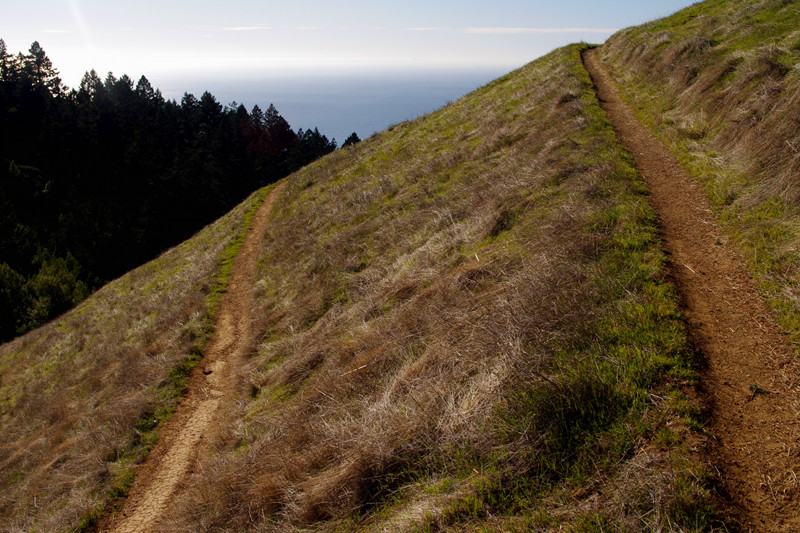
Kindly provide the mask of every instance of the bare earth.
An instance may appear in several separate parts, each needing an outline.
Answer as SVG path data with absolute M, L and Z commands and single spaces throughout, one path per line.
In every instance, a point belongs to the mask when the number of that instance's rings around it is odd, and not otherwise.
M 670 256 L 670 274 L 680 295 L 691 339 L 701 357 L 700 392 L 710 412 L 710 429 L 713 444 L 708 460 L 717 471 L 729 498 L 730 512 L 744 531 L 800 531 L 800 482 L 800 423 L 796 388 L 800 382 L 797 364 L 791 350 L 760 295 L 756 291 L 744 260 L 722 232 L 702 192 L 677 161 L 634 116 L 630 108 L 623 102 L 594 50 L 584 52 L 584 63 L 596 87 L 598 97 L 622 143 L 630 152 L 651 193 L 650 202 L 659 217 L 666 248 Z
M 257 212 L 234 265 L 228 288 L 217 317 L 215 334 L 200 364 L 194 369 L 186 395 L 139 473 L 121 513 L 107 530 L 119 533 L 158 531 L 159 521 L 170 501 L 192 469 L 204 440 L 213 435 L 216 428 L 225 424 L 215 417 L 226 400 L 232 398 L 236 388 L 235 377 L 239 362 L 251 341 L 250 318 L 250 297 L 258 251 L 268 223 L 270 211 L 284 184 L 280 184 L 271 191 Z

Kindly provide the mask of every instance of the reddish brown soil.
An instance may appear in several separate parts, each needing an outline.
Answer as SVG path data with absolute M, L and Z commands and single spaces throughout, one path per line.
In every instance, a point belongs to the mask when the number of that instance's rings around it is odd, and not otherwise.
M 722 231 L 701 190 L 679 163 L 635 117 L 628 105 L 623 101 L 595 51 L 584 52 L 584 63 L 595 85 L 598 97 L 622 143 L 630 152 L 651 193 L 650 203 L 659 216 L 665 246 L 670 258 L 670 273 L 681 298 L 691 340 L 698 350 L 702 369 L 700 373 L 700 393 L 709 410 L 709 428 L 712 445 L 706 458 L 715 470 L 727 495 L 726 510 L 743 531 L 800 531 L 800 482 L 800 422 L 798 418 L 797 365 L 790 348 L 754 285 L 744 260 Z
M 250 327 L 250 298 L 258 252 L 268 223 L 270 211 L 284 184 L 281 184 L 271 191 L 257 212 L 234 265 L 232 275 L 216 321 L 215 334 L 201 362 L 193 371 L 186 395 L 175 414 L 165 428 L 158 442 L 140 471 L 122 510 L 107 529 L 118 533 L 159 531 L 159 520 L 175 494 L 186 481 L 187 475 L 191 472 L 205 441 L 225 424 L 217 418 L 226 400 L 233 397 L 237 389 L 235 375 L 245 351 L 252 341 Z

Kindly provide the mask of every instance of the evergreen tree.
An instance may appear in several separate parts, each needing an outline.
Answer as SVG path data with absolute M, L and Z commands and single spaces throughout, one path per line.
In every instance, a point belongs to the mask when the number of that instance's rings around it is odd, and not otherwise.
M 28 79 L 36 86 L 47 89 L 54 95 L 60 94 L 62 88 L 61 81 L 58 76 L 58 72 L 54 69 L 51 61 L 47 56 L 44 50 L 37 41 L 34 41 L 29 50 L 29 54 L 23 58 L 23 70 Z
M 143 74 L 137 83 L 135 91 L 138 96 L 146 100 L 152 100 L 156 97 L 156 93 L 149 81 Z
M 109 71 L 104 81 L 104 87 L 107 92 L 112 93 L 116 84 L 118 80 L 114 75 L 113 72 Z
M 100 92 L 105 90 L 103 83 L 96 71 L 93 69 L 90 71 L 85 73 L 79 85 L 79 94 L 85 94 L 90 100 Z
M 301 167 L 335 150 L 337 146 L 335 140 L 330 140 L 319 132 L 317 128 L 306 130 L 299 129 L 297 133 L 297 141 L 293 146 L 290 155 L 290 165 L 293 170 Z
M 0 81 L 11 81 L 16 73 L 17 71 L 17 62 L 14 56 L 8 53 L 7 46 L 3 39 L 0 39 Z
M 275 154 L 283 153 L 296 142 L 297 137 L 286 120 L 280 115 L 274 105 L 271 103 L 264 116 L 263 123 L 266 130 L 269 143 L 268 153 Z
M 351 146 L 361 142 L 361 140 L 357 134 L 356 132 L 353 132 L 344 142 L 342 146 L 343 147 Z
M 207 130 L 215 128 L 220 123 L 222 112 L 222 106 L 211 93 L 206 90 L 201 97 L 198 105 L 199 107 L 201 122 L 201 129 Z

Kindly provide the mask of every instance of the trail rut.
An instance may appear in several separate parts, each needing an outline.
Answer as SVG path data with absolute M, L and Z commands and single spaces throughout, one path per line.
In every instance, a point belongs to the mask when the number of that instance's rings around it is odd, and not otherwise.
M 119 517 L 107 530 L 117 533 L 131 533 L 158 531 L 158 524 L 167 506 L 192 469 L 204 441 L 225 423 L 215 418 L 225 401 L 233 396 L 236 390 L 235 375 L 245 351 L 251 342 L 250 317 L 250 291 L 253 281 L 259 247 L 266 229 L 272 207 L 285 184 L 279 184 L 268 195 L 258 210 L 234 264 L 232 275 L 217 317 L 215 332 L 203 359 L 193 372 L 186 396 L 165 429 L 139 474 Z
M 622 100 L 598 56 L 597 49 L 583 53 L 584 63 L 594 83 L 599 100 L 623 145 L 629 150 L 650 191 L 650 202 L 659 217 L 666 250 L 670 256 L 670 275 L 680 295 L 691 339 L 701 356 L 700 393 L 710 413 L 710 429 L 713 446 L 707 459 L 716 470 L 727 494 L 729 511 L 744 531 L 800 531 L 800 424 L 798 420 L 798 368 L 792 352 L 752 281 L 745 262 L 721 230 L 700 189 L 676 160 L 635 117 L 628 105 Z

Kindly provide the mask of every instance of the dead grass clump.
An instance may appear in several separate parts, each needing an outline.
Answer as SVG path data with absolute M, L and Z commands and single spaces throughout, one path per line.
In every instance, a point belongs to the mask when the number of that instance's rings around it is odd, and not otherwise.
M 714 91 L 725 88 L 735 76 L 737 70 L 741 65 L 743 61 L 743 57 L 738 56 L 732 57 L 704 71 L 694 67 L 694 74 L 699 78 L 690 90 L 697 98 L 709 97 L 718 101 L 724 98 L 720 92 L 714 92 L 707 96 L 703 96 L 710 91 Z
M 697 36 L 691 36 L 672 43 L 660 54 L 660 60 L 657 64 L 656 69 L 673 69 L 677 68 L 688 60 L 695 59 L 699 56 L 706 56 L 712 48 L 717 42 L 707 37 Z

